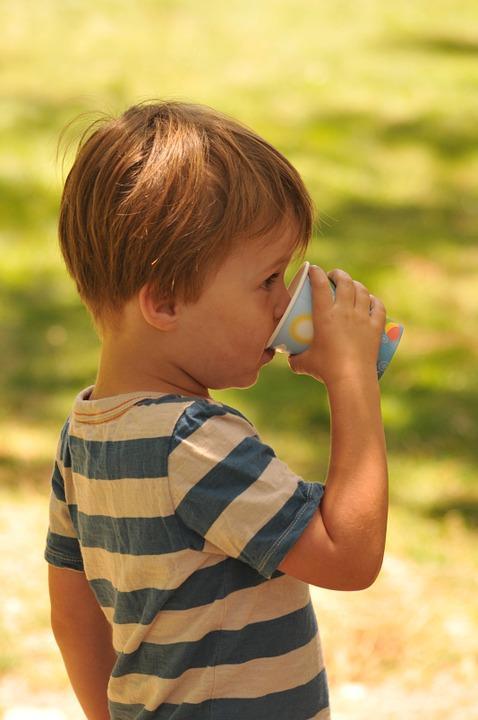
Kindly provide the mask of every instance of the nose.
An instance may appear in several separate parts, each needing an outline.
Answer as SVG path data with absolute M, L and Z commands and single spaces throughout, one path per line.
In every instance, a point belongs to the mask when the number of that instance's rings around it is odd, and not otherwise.
M 282 291 L 274 308 L 274 319 L 278 322 L 285 312 L 290 301 L 291 297 L 288 290 L 284 285 Z

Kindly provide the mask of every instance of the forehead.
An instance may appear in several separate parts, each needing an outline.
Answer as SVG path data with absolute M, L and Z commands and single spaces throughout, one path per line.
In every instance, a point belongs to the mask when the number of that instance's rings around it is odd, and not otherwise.
M 294 221 L 288 220 L 277 226 L 276 226 L 266 233 L 261 235 L 243 240 L 231 255 L 231 261 L 234 263 L 242 263 L 247 265 L 251 265 L 259 272 L 268 267 L 284 262 L 289 262 L 297 248 L 298 226 Z
M 237 290 L 241 291 L 254 285 L 267 274 L 271 274 L 288 265 L 291 260 L 300 250 L 304 250 L 305 243 L 300 241 L 299 226 L 295 220 L 284 219 L 281 223 L 264 233 L 248 236 L 243 236 L 225 258 L 210 268 L 210 272 L 205 279 L 201 295 L 200 302 L 207 302 L 212 297 L 217 295 L 225 297 Z

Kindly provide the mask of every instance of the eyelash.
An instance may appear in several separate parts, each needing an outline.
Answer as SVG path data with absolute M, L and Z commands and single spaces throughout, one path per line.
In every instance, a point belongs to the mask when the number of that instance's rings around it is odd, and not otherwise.
M 270 290 L 272 286 L 276 281 L 279 278 L 280 274 L 278 273 L 274 273 L 274 274 L 267 278 L 262 284 L 263 289 L 268 290 Z

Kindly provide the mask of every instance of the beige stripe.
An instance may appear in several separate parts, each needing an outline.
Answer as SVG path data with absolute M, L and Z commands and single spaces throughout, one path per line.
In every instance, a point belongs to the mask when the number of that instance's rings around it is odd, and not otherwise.
M 74 412 L 74 416 L 83 417 L 89 419 L 109 413 L 115 413 L 129 404 L 133 404 L 143 397 L 142 395 L 136 394 L 120 401 L 107 403 L 102 406 L 100 401 L 97 405 L 95 401 L 90 400 L 86 410 L 82 411 L 81 409 L 82 405 L 78 403 L 75 407 Z M 94 410 L 95 406 L 99 409 Z
M 331 717 L 330 712 L 330 708 L 328 707 L 322 710 L 311 718 L 308 720 L 330 720 Z
M 63 501 L 58 500 L 52 492 L 50 499 L 49 522 L 49 528 L 51 532 L 64 536 L 72 538 L 76 538 L 77 536 L 73 527 L 68 507 Z
M 120 414 L 110 413 L 95 415 L 84 414 L 76 418 L 76 413 L 71 422 L 70 433 L 75 436 L 86 440 L 101 441 L 119 441 L 169 436 L 177 421 L 186 408 L 193 403 L 186 399 L 184 403 L 175 403 L 160 405 L 145 405 L 138 407 L 133 403 L 148 396 L 140 396 L 120 409 Z M 114 425 L 110 424 L 113 419 L 119 420 Z M 105 423 L 105 428 L 101 427 L 101 423 Z
M 83 413 L 83 418 L 79 412 L 75 412 L 75 426 L 84 424 L 87 425 L 103 425 L 118 419 L 129 411 L 129 404 L 125 404 L 121 407 L 105 412 L 95 414 L 89 413 Z
M 207 421 L 187 439 L 180 443 L 171 453 L 169 457 L 169 470 L 171 481 L 171 491 L 176 508 L 185 496 L 194 485 L 218 463 L 222 461 L 244 438 L 253 436 L 256 434 L 252 426 L 242 418 L 229 414 L 222 416 L 215 416 Z
M 174 513 L 168 487 L 167 478 L 125 478 L 113 480 L 92 480 L 75 472 L 73 490 L 70 501 L 78 505 L 80 511 L 90 515 L 105 515 L 116 518 L 125 517 L 140 517 L 144 518 L 159 517 L 165 517 Z
M 206 536 L 210 541 L 220 545 L 231 557 L 238 557 L 252 537 L 272 518 L 276 515 L 296 491 L 298 482 L 300 478 L 291 471 L 288 466 L 277 458 L 274 458 L 255 482 L 246 490 L 235 498 L 225 509 L 209 529 Z
M 70 474 L 71 476 L 71 467 L 65 468 L 62 457 L 58 454 L 56 458 L 56 461 L 63 479 L 65 479 L 66 475 Z
M 111 677 L 108 686 L 108 699 L 113 702 L 128 704 L 144 704 L 146 710 L 156 710 L 163 702 L 174 703 L 199 703 L 210 698 L 212 694 L 214 679 L 214 667 L 206 668 L 193 668 L 183 673 L 180 679 L 164 679 L 154 676 L 148 676 L 141 674 L 131 674 L 119 677 Z
M 97 579 L 109 579 L 118 591 L 125 592 L 152 587 L 166 590 L 178 588 L 191 574 L 200 569 L 213 566 L 222 561 L 224 557 L 187 549 L 173 553 L 159 555 L 132 555 L 110 552 L 101 548 L 82 547 L 82 552 L 85 572 L 89 581 Z
M 269 658 L 260 658 L 236 665 L 221 665 L 214 668 L 202 669 L 190 668 L 178 679 L 166 679 L 138 674 L 132 674 L 116 678 L 111 678 L 108 689 L 109 697 L 113 702 L 128 703 L 144 703 L 147 710 L 153 710 L 165 701 L 176 704 L 188 702 L 193 703 L 201 703 L 212 696 L 216 698 L 253 698 L 276 692 L 289 690 L 311 681 L 323 668 L 318 636 L 305 646 L 280 656 Z M 215 669 L 214 695 L 211 694 L 211 676 Z
M 150 625 L 139 625 L 134 623 L 122 624 L 113 623 L 114 608 L 104 608 L 105 613 L 109 621 L 113 626 L 113 640 L 116 651 L 134 652 L 142 641 L 161 644 L 177 642 L 193 642 L 199 640 L 209 632 L 217 629 L 230 630 L 239 630 L 252 623 L 268 621 L 298 610 L 307 605 L 310 599 L 309 586 L 287 576 L 281 576 L 253 588 L 246 588 L 230 594 L 225 598 L 214 601 L 210 604 L 181 611 L 160 611 L 154 620 Z
M 258 697 L 281 690 L 287 690 L 310 682 L 324 667 L 318 634 L 307 645 L 277 657 L 256 659 L 239 665 L 223 665 L 216 668 L 216 678 L 215 697 Z

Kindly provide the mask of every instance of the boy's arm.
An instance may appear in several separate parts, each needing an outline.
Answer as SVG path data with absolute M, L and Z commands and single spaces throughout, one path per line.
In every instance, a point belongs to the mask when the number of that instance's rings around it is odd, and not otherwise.
M 320 507 L 301 536 L 279 566 L 279 570 L 311 584 L 338 590 L 359 590 L 371 585 L 380 571 L 385 544 L 388 502 L 388 480 L 385 439 L 380 406 L 380 394 L 375 365 L 381 333 L 385 319 L 385 308 L 376 298 L 374 312 L 369 312 L 370 296 L 364 287 L 352 281 L 345 273 L 335 273 L 337 284 L 337 301 L 332 305 L 327 275 L 315 268 L 310 277 L 315 305 L 314 315 L 324 321 L 313 330 L 318 337 L 317 347 L 292 359 L 291 366 L 296 372 L 302 372 L 323 380 L 327 386 L 331 415 L 331 449 L 328 475 L 324 494 Z
M 319 509 L 297 542 L 291 549 L 279 566 L 280 570 L 311 584 L 338 590 L 358 590 L 366 588 L 375 580 L 382 564 L 386 532 L 388 500 L 387 464 L 384 433 L 381 418 L 378 383 L 376 377 L 367 382 L 354 384 L 348 383 L 329 388 L 329 399 L 331 411 L 331 455 L 325 492 Z
M 110 720 L 107 701 L 107 687 L 111 671 L 116 658 L 111 639 L 111 629 L 95 598 L 84 573 L 49 565 L 49 587 L 51 607 L 51 622 L 54 635 L 61 652 L 71 684 L 88 720 Z

